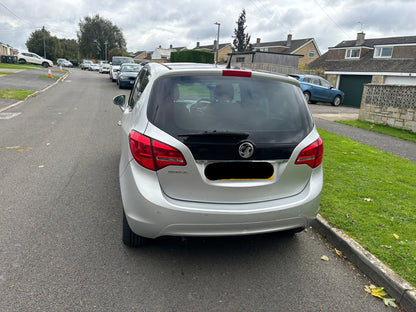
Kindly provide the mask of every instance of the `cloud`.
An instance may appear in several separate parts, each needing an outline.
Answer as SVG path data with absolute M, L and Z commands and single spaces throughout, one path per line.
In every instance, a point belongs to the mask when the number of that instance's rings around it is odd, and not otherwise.
M 32 32 L 44 26 L 51 34 L 60 38 L 76 39 L 80 21 L 85 17 L 97 14 L 109 20 L 123 31 L 129 51 L 153 50 L 160 45 L 164 47 L 177 46 L 195 47 L 197 41 L 203 45 L 212 44 L 217 35 L 217 26 L 213 23 L 220 22 L 220 42 L 232 42 L 237 19 L 243 8 L 246 10 L 246 32 L 251 35 L 251 43 L 260 37 L 263 42 L 270 41 L 285 40 L 289 32 L 293 34 L 293 39 L 315 38 L 322 52 L 344 40 L 353 40 L 361 29 L 365 32 L 367 38 L 414 35 L 414 18 L 415 8 L 413 0 L 352 0 L 348 1 L 334 0 L 315 0 L 307 2 L 301 0 L 283 1 L 265 0 L 184 0 L 179 3 L 166 0 L 125 0 L 121 1 L 111 0 L 56 0 L 52 2 L 39 0 L 0 0 L 0 41 L 22 50 L 26 50 L 25 43 Z

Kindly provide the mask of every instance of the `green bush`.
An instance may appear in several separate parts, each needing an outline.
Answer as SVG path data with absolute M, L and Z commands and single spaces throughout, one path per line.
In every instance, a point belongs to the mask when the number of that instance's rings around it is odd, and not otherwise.
M 171 62 L 183 62 L 204 63 L 214 63 L 214 54 L 213 52 L 194 50 L 183 50 L 185 51 L 173 52 L 171 54 L 171 59 L 170 57 Z

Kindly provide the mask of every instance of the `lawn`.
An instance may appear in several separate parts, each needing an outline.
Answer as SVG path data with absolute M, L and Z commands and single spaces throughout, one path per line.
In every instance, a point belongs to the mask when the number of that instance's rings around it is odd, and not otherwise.
M 416 227 L 415 223 L 416 199 L 416 164 L 412 162 L 374 148 L 319 129 L 320 134 L 324 142 L 324 186 L 322 196 L 320 214 L 334 226 L 344 231 L 409 282 L 416 287 Z
M 27 96 L 37 91 L 33 90 L 28 90 L 10 89 L 1 89 L 0 92 L 0 98 L 8 99 L 12 99 L 25 100 Z
M 39 65 L 21 64 L 14 64 L 4 63 L 0 63 L 0 70 L 1 68 L 18 69 L 30 69 L 43 68 L 43 67 Z
M 358 120 L 350 120 L 346 121 L 336 121 L 340 123 L 371 131 L 380 133 L 396 137 L 401 139 L 406 140 L 413 142 L 416 142 L 416 133 L 408 130 L 400 129 L 391 127 L 387 125 L 375 124 L 370 122 L 366 122 Z

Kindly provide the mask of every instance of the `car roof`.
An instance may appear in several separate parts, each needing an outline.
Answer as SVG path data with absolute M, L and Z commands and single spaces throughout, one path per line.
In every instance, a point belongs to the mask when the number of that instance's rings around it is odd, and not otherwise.
M 278 74 L 267 72 L 251 70 L 251 69 L 232 68 L 228 68 L 223 65 L 210 64 L 202 63 L 147 63 L 145 66 L 149 67 L 152 71 L 158 75 L 168 76 L 172 75 L 185 74 L 183 75 L 192 74 L 224 75 L 224 71 L 229 71 L 228 75 L 235 76 L 239 76 L 239 73 L 250 73 L 251 77 L 263 78 L 277 80 L 290 83 L 299 86 L 299 82 L 296 80 L 285 75 Z

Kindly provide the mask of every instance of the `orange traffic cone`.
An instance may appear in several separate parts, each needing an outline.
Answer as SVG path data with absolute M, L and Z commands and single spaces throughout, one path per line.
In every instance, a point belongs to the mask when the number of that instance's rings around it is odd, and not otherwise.
M 60 71 L 62 71 L 62 65 L 60 65 Z
M 48 77 L 51 78 L 52 78 L 51 67 L 48 67 Z

